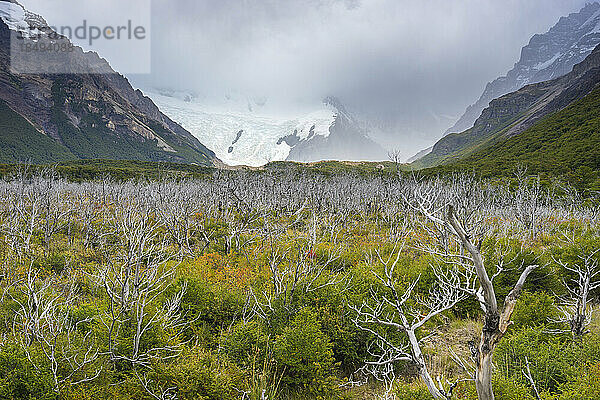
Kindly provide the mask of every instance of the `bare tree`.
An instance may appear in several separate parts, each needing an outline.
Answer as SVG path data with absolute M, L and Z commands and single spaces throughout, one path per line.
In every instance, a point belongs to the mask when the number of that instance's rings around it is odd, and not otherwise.
M 41 200 L 37 194 L 36 187 L 28 182 L 28 179 L 23 175 L 18 175 L 17 180 L 10 183 L 3 203 L 4 210 L 2 231 L 9 245 L 13 250 L 17 256 L 21 258 L 29 254 L 32 244 L 32 240 L 41 221 Z
M 428 296 L 417 296 L 413 293 L 421 278 L 416 279 L 403 290 L 399 288 L 396 267 L 402 254 L 402 247 L 395 249 L 386 260 L 377 252 L 378 261 L 384 266 L 384 274 L 373 273 L 384 289 L 383 293 L 372 289 L 371 301 L 366 301 L 359 307 L 350 306 L 356 314 L 354 321 L 358 328 L 369 333 L 375 338 L 375 343 L 370 350 L 371 358 L 362 370 L 385 383 L 388 393 L 391 389 L 395 378 L 395 369 L 398 363 L 408 362 L 416 366 L 419 375 L 431 394 L 435 399 L 446 400 L 451 399 L 453 390 L 457 383 L 443 382 L 441 376 L 435 381 L 430 374 L 421 347 L 423 339 L 419 337 L 419 330 L 434 318 L 453 308 L 458 303 L 468 297 L 461 289 L 461 276 L 451 273 L 438 275 L 437 283 L 429 292 Z M 408 344 L 393 339 L 385 332 L 389 329 L 404 334 Z
M 495 289 L 486 269 L 483 258 L 479 250 L 472 242 L 470 236 L 456 218 L 453 208 L 449 206 L 448 220 L 453 229 L 453 233 L 458 236 L 463 246 L 469 253 L 477 274 L 480 287 L 475 294 L 484 312 L 484 324 L 480 342 L 477 347 L 472 348 L 472 352 L 475 359 L 477 367 L 475 381 L 479 400 L 494 400 L 492 385 L 492 359 L 495 347 L 506 333 L 511 323 L 511 318 L 517 301 L 527 278 L 539 265 L 531 265 L 526 267 L 512 290 L 505 299 L 503 309 L 499 310 Z
M 575 340 L 579 340 L 589 332 L 588 327 L 592 321 L 593 310 L 590 304 L 591 297 L 593 292 L 600 288 L 600 248 L 587 252 L 583 250 L 583 254 L 578 254 L 576 263 L 569 263 L 560 259 L 553 260 L 572 276 L 563 281 L 567 294 L 559 298 L 559 304 L 557 307 L 561 315 L 561 317 L 552 321 L 554 322 L 568 325 Z M 566 236 L 568 243 L 575 244 L 574 238 Z
M 159 225 L 151 217 L 149 210 L 140 209 L 131 205 L 115 210 L 114 222 L 117 236 L 119 240 L 116 245 L 110 246 L 105 251 L 106 265 L 94 278 L 105 293 L 109 301 L 109 306 L 103 315 L 102 322 L 107 329 L 108 335 L 109 353 L 113 361 L 121 360 L 129 362 L 134 366 L 150 367 L 152 359 L 167 359 L 179 355 L 180 344 L 176 339 L 162 347 L 154 348 L 142 348 L 143 339 L 152 329 L 159 328 L 176 334 L 185 324 L 180 312 L 179 308 L 185 289 L 177 293 L 160 307 L 159 303 L 173 282 L 174 266 L 169 265 L 170 257 L 163 239 L 158 238 Z M 116 344 L 123 334 L 128 335 L 127 328 L 130 324 L 133 328 L 130 351 L 123 353 Z
M 401 150 L 397 149 L 393 149 L 388 152 L 388 158 L 393 164 L 394 162 L 396 176 L 397 175 L 398 175 L 401 162 L 402 158 L 401 157 Z
M 13 323 L 13 334 L 18 340 L 32 365 L 39 371 L 44 367 L 31 354 L 31 348 L 40 349 L 50 368 L 54 382 L 54 389 L 58 394 L 67 386 L 73 386 L 92 381 L 99 376 L 102 370 L 102 366 L 94 366 L 100 352 L 90 329 L 83 334 L 79 327 L 91 321 L 90 319 L 76 320 L 71 316 L 70 308 L 78 300 L 73 279 L 62 293 L 55 293 L 54 288 L 58 286 L 52 279 L 40 280 L 32 268 L 29 268 L 26 278 L 16 286 L 18 292 L 22 296 L 11 296 L 18 306 Z
M 108 307 L 100 313 L 100 321 L 107 330 L 108 354 L 112 362 L 129 362 L 145 389 L 150 388 L 146 380 L 146 374 L 152 367 L 154 361 L 163 361 L 176 358 L 182 351 L 181 331 L 188 326 L 180 307 L 186 290 L 185 286 L 171 297 L 167 296 L 167 291 L 172 287 L 176 264 L 172 263 L 166 240 L 160 233 L 164 226 L 156 221 L 151 206 L 155 200 L 147 197 L 153 194 L 137 187 L 135 196 L 127 198 L 127 203 L 114 209 L 111 221 L 113 226 L 116 242 L 107 241 L 104 246 L 106 264 L 93 278 L 105 294 L 108 301 Z M 163 343 L 147 345 L 147 338 L 153 330 L 161 330 L 169 338 Z M 158 392 L 148 391 L 154 398 L 167 399 L 173 390 L 166 389 Z M 130 341 L 130 346 L 118 346 L 122 340 Z
M 533 177 L 527 176 L 527 167 L 518 167 L 514 174 L 517 182 L 517 186 L 512 196 L 513 209 L 517 218 L 523 225 L 525 229 L 533 238 L 537 235 L 539 228 L 539 220 L 544 214 L 540 212 L 543 207 L 543 200 L 542 189 L 540 184 L 539 177 Z
M 274 312 L 275 303 L 285 309 L 291 316 L 293 312 L 294 301 L 299 291 L 309 293 L 317 291 L 325 287 L 340 284 L 348 284 L 348 277 L 341 269 L 334 266 L 335 262 L 339 257 L 338 250 L 329 250 L 324 258 L 319 259 L 316 252 L 319 244 L 318 233 L 319 225 L 316 217 L 313 213 L 306 237 L 296 237 L 289 246 L 281 247 L 280 243 L 290 225 L 279 226 L 268 223 L 264 228 L 266 250 L 268 254 L 268 264 L 271 275 L 271 284 L 269 288 L 258 295 L 251 289 L 250 295 L 253 305 L 250 314 L 257 315 L 263 319 L 267 319 L 269 313 Z M 293 225 L 298 220 L 294 220 Z
M 438 233 L 438 247 L 423 246 L 422 249 L 443 258 L 455 268 L 456 273 L 465 277 L 476 276 L 476 285 L 469 278 L 462 281 L 459 288 L 475 298 L 479 303 L 484 315 L 482 334 L 478 344 L 472 343 L 471 350 L 476 365 L 475 382 L 479 400 L 493 400 L 492 375 L 493 354 L 497 345 L 506 333 L 517 301 L 527 278 L 539 265 L 526 266 L 515 285 L 504 301 L 503 308 L 499 307 L 493 280 L 504 271 L 503 265 L 499 265 L 495 274 L 491 278 L 487 270 L 485 260 L 480 250 L 480 245 L 473 242 L 475 235 L 483 236 L 485 231 L 482 213 L 485 208 L 485 197 L 481 197 L 483 192 L 478 193 L 478 186 L 472 181 L 459 176 L 453 183 L 442 188 L 435 184 L 423 184 L 416 186 L 410 196 L 405 199 L 425 220 L 424 225 L 427 221 L 434 226 L 425 230 Z M 462 218 L 459 219 L 453 203 L 461 204 Z M 468 231 L 461 219 L 466 222 L 471 222 L 472 232 Z

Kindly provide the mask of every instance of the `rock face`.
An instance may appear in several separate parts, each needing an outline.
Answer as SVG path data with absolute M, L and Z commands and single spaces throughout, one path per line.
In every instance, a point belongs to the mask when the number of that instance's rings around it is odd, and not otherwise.
M 558 111 L 562 110 L 574 102 L 588 95 L 600 85 L 600 44 L 584 61 L 576 65 L 570 73 L 559 78 L 545 82 L 529 85 L 515 92 L 501 97 L 491 102 L 488 108 L 484 110 L 471 129 L 461 133 L 453 133 L 440 140 L 434 147 L 431 153 L 412 164 L 415 168 L 425 168 L 453 161 L 469 155 L 486 148 L 504 139 L 516 136 L 537 123 L 543 118 Z
M 306 139 L 298 139 L 296 133 L 281 139 L 290 145 L 291 149 L 287 161 L 312 162 L 324 160 L 342 160 L 351 161 L 386 160 L 386 153 L 383 148 L 370 139 L 360 125 L 348 112 L 338 99 L 329 97 L 324 100 L 325 104 L 336 110 L 334 121 L 330 127 L 328 136 L 317 136 L 310 133 Z
M 506 76 L 497 79 L 487 85 L 484 92 L 478 101 L 467 109 L 465 113 L 454 126 L 447 130 L 445 134 L 462 132 L 472 127 L 476 120 L 491 101 L 504 95 L 518 90 L 526 85 L 554 79 L 569 73 L 575 65 L 583 61 L 600 42 L 600 3 L 596 2 L 586 5 L 581 11 L 562 18 L 547 33 L 535 35 L 522 50 L 520 59 Z
M 53 162 L 68 159 L 112 159 L 179 162 L 212 165 L 216 159 L 215 154 L 204 146 L 186 130 L 163 114 L 153 102 L 138 90 L 133 89 L 127 79 L 110 68 L 107 62 L 94 53 L 85 53 L 81 48 L 75 47 L 72 52 L 55 54 L 56 59 L 44 59 L 51 68 L 53 62 L 64 63 L 75 66 L 98 68 L 101 73 L 53 74 L 49 73 L 31 74 L 12 73 L 10 56 L 11 36 L 15 34 L 16 24 L 7 13 L 8 2 L 0 1 L 0 10 L 4 10 L 0 19 L 0 99 L 2 114 L 0 118 L 15 121 L 13 125 L 8 124 L 0 134 L 0 162 L 15 162 L 27 159 L 36 162 Z M 42 18 L 28 13 L 20 25 L 33 24 L 43 32 L 36 43 L 53 43 L 50 30 Z M 47 142 L 50 138 L 54 144 L 52 152 L 32 151 L 28 143 L 39 141 Z M 21 7 L 12 1 L 9 7 Z M 31 126 L 24 126 L 23 121 Z

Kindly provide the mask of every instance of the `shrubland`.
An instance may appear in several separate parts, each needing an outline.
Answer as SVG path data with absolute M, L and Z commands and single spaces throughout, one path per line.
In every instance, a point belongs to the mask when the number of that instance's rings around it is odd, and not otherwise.
M 0 181 L 0 398 L 17 399 L 403 399 L 596 399 L 600 393 L 600 320 L 595 313 L 600 285 L 600 204 L 592 191 L 581 192 L 560 181 L 544 182 L 521 171 L 510 179 L 489 181 L 462 174 L 423 178 L 390 174 L 323 173 L 298 169 L 256 171 L 215 171 L 192 179 L 173 176 L 158 179 L 67 181 L 52 170 L 18 170 Z

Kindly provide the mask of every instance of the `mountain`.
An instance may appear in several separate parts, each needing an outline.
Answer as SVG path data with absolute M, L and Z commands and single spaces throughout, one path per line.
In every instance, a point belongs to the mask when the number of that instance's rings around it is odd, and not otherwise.
M 600 86 L 596 87 L 590 94 L 573 103 L 563 110 L 549 116 L 517 136 L 506 138 L 449 166 L 451 168 L 475 170 L 483 176 L 508 176 L 519 166 L 526 166 L 529 172 L 534 174 L 547 173 L 555 176 L 576 172 L 581 179 L 585 179 L 586 171 L 600 171 Z M 596 185 L 596 190 L 600 189 L 600 179 Z
M 471 128 L 484 109 L 488 107 L 491 101 L 504 95 L 515 91 L 529 84 L 537 83 L 557 78 L 570 72 L 574 66 L 584 60 L 600 42 L 600 3 L 594 2 L 588 4 L 578 12 L 562 18 L 547 33 L 534 35 L 528 45 L 522 49 L 520 59 L 506 75 L 488 83 L 483 93 L 476 103 L 468 107 L 465 113 L 454 125 L 445 132 L 444 136 L 453 133 L 459 133 Z M 417 158 L 421 158 L 429 152 L 425 151 L 418 154 Z
M 366 135 L 367 133 L 362 126 L 346 109 L 339 100 L 333 97 L 329 97 L 324 100 L 324 104 L 332 107 L 335 111 L 334 118 L 328 129 L 328 134 L 322 135 L 310 135 L 293 143 L 288 143 L 291 147 L 287 160 L 291 161 L 310 162 L 325 160 L 361 161 L 370 160 L 386 160 L 386 152 Z M 294 131 L 292 138 L 298 138 L 298 132 Z
M 424 157 L 429 154 L 433 151 L 433 146 L 429 147 L 429 148 L 422 150 L 413 156 L 409 158 L 406 162 L 407 163 L 412 163 Z
M 178 162 L 211 165 L 217 160 L 214 153 L 208 149 L 187 131 L 162 113 L 155 104 L 140 91 L 133 89 L 127 79 L 113 70 L 107 62 L 96 54 L 74 46 L 72 52 L 46 52 L 42 57 L 38 51 L 31 54 L 31 59 L 20 61 L 31 63 L 39 62 L 47 70 L 42 73 L 14 74 L 15 58 L 11 59 L 11 40 L 17 35 L 22 36 L 25 45 L 47 46 L 64 43 L 70 45 L 67 38 L 56 39 L 56 35 L 41 17 L 30 13 L 15 2 L 0 1 L 0 162 L 10 163 L 28 160 L 37 163 L 42 163 L 81 159 L 107 159 Z M 61 71 L 63 66 L 76 73 L 59 74 L 52 71 Z
M 164 112 L 194 134 L 198 139 L 212 148 L 220 159 L 230 165 L 260 166 L 272 161 L 295 161 L 308 162 L 324 160 L 357 160 L 386 159 L 386 152 L 367 136 L 367 131 L 361 125 L 345 108 L 340 101 L 332 97 L 326 98 L 322 103 L 300 109 L 278 110 L 264 97 L 255 98 L 234 92 L 213 99 L 193 93 L 188 93 L 167 89 L 151 89 L 147 93 Z
M 508 139 L 514 138 L 515 143 L 522 139 L 522 134 L 538 124 L 547 117 L 564 109 L 594 92 L 600 84 L 600 44 L 593 51 L 584 61 L 576 65 L 570 73 L 562 77 L 550 81 L 529 85 L 513 93 L 504 96 L 491 102 L 489 107 L 485 109 L 472 128 L 464 132 L 451 134 L 439 141 L 434 147 L 431 153 L 411 165 L 416 168 L 421 168 L 450 163 L 481 152 Z M 552 125 L 561 132 L 570 129 L 567 124 L 563 127 L 556 125 Z M 589 117 L 600 114 L 600 108 L 592 109 Z M 552 137 L 550 131 L 547 137 Z

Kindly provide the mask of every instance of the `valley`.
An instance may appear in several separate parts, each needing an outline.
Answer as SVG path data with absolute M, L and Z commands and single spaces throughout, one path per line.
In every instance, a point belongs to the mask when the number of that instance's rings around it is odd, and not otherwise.
M 0 400 L 600 400 L 600 3 L 577 0 L 532 0 L 521 2 L 302 0 L 287 2 L 221 0 L 55 2 L 0 0 Z M 137 39 L 98 34 L 84 46 L 54 32 L 52 26 L 79 27 L 117 26 L 120 17 L 146 32 L 152 56 L 143 61 Z M 145 73 L 117 72 L 116 64 L 136 66 Z M 472 101 L 483 83 L 514 65 L 487 85 L 477 101 Z

